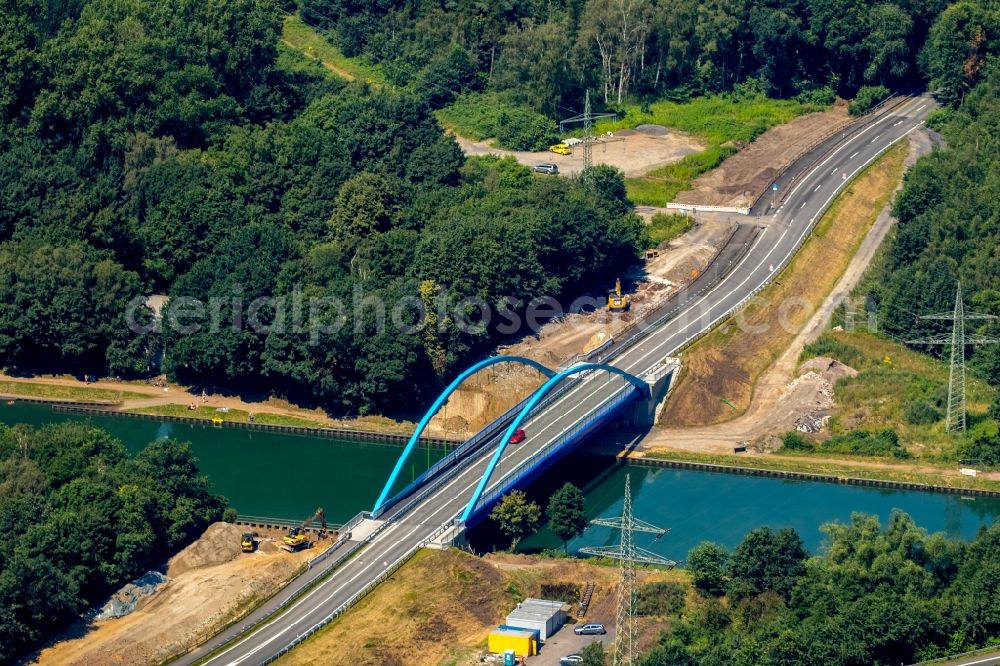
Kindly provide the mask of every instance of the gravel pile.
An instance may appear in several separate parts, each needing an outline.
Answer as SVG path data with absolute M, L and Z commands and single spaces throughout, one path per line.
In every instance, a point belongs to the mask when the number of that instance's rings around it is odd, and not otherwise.
M 126 585 L 113 595 L 109 601 L 100 609 L 94 619 L 103 620 L 123 617 L 134 611 L 141 600 L 154 594 L 168 580 L 165 575 L 157 571 L 150 571 Z

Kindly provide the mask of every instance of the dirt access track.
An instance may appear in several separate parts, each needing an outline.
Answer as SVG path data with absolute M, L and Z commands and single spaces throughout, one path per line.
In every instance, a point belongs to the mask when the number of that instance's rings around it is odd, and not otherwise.
M 719 166 L 695 179 L 691 190 L 679 193 L 675 198 L 676 203 L 706 206 L 749 207 L 801 154 L 814 145 L 846 127 L 854 120 L 848 115 L 846 104 L 841 101 L 831 110 L 800 116 L 787 123 L 771 128 L 738 153 L 730 157 Z
M 703 144 L 685 134 L 650 124 L 645 132 L 628 129 L 616 131 L 612 137 L 602 136 L 593 147 L 592 154 L 594 164 L 606 164 L 618 168 L 628 177 L 641 176 L 657 168 L 677 162 L 687 155 L 699 152 L 706 148 Z M 504 150 L 493 147 L 489 140 L 475 141 L 455 135 L 454 139 L 467 156 L 492 155 L 514 157 L 519 163 L 530 166 L 546 163 L 556 164 L 561 174 L 573 175 L 582 171 L 583 159 L 583 149 L 577 145 L 571 155 L 561 155 L 548 151 L 533 152 Z
M 709 453 L 732 453 L 733 447 L 743 442 L 756 443 L 796 428 L 804 421 L 820 422 L 833 405 L 833 384 L 854 370 L 827 358 L 816 358 L 800 365 L 798 360 L 803 347 L 823 333 L 836 306 L 856 286 L 894 222 L 891 216 L 891 195 L 900 185 L 903 170 L 932 148 L 928 137 L 922 132 L 912 135 L 906 157 L 900 156 L 898 146 L 850 186 L 828 214 L 835 218 L 831 229 L 816 228 L 824 239 L 825 249 L 816 244 L 817 236 L 806 245 L 780 281 L 762 294 L 779 304 L 791 293 L 802 299 L 802 306 L 783 313 L 765 301 L 758 307 L 751 306 L 726 323 L 681 358 L 688 366 L 664 407 L 661 426 L 654 428 L 640 445 L 640 450 L 670 449 Z M 841 264 L 844 271 L 826 286 L 821 283 Z M 726 396 L 741 412 L 734 412 L 719 399 Z M 850 232 L 851 220 L 859 227 Z M 777 323 L 783 317 L 789 326 Z M 822 254 L 824 262 L 815 262 Z M 816 273 L 816 265 L 825 272 Z
M 82 622 L 70 629 L 62 639 L 41 651 L 33 663 L 63 666 L 86 666 L 101 664 L 134 666 L 161 663 L 194 647 L 221 628 L 240 617 L 243 611 L 259 600 L 273 595 L 318 548 L 314 548 L 291 554 L 280 550 L 273 541 L 262 541 L 257 551 L 251 554 L 243 554 L 240 549 L 240 536 L 245 529 L 225 522 L 209 526 L 201 537 L 170 560 L 166 572 L 169 581 L 153 595 L 142 600 L 132 613 L 120 618 L 86 624 Z

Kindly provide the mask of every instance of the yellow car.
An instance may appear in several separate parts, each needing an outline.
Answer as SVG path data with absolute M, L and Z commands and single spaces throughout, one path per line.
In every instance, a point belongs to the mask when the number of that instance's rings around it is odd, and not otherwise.
M 549 150 L 552 152 L 563 155 L 570 155 L 572 152 L 570 148 L 564 143 L 559 143 L 549 147 Z

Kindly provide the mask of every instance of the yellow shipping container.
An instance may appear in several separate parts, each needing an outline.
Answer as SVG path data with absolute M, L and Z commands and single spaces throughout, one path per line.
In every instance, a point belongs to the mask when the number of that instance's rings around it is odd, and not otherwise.
M 492 653 L 502 654 L 505 650 L 514 649 L 516 656 L 534 656 L 537 652 L 537 645 L 534 632 L 515 630 L 495 630 L 488 635 L 488 650 Z

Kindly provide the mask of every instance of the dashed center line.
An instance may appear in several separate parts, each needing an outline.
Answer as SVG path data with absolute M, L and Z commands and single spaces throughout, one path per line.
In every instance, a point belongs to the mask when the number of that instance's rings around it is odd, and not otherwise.
M 818 186 L 814 189 L 814 192 L 820 191 L 818 190 L 822 187 L 821 183 L 820 185 L 816 185 Z
M 900 120 L 894 124 L 893 127 L 895 127 L 903 123 L 904 121 L 902 120 Z
M 872 139 L 870 143 L 873 143 L 880 138 L 880 135 L 877 135 Z
M 855 152 L 848 158 L 851 159 L 855 158 L 858 154 L 858 152 Z
M 807 201 L 805 201 L 800 205 L 800 209 L 805 207 Z

